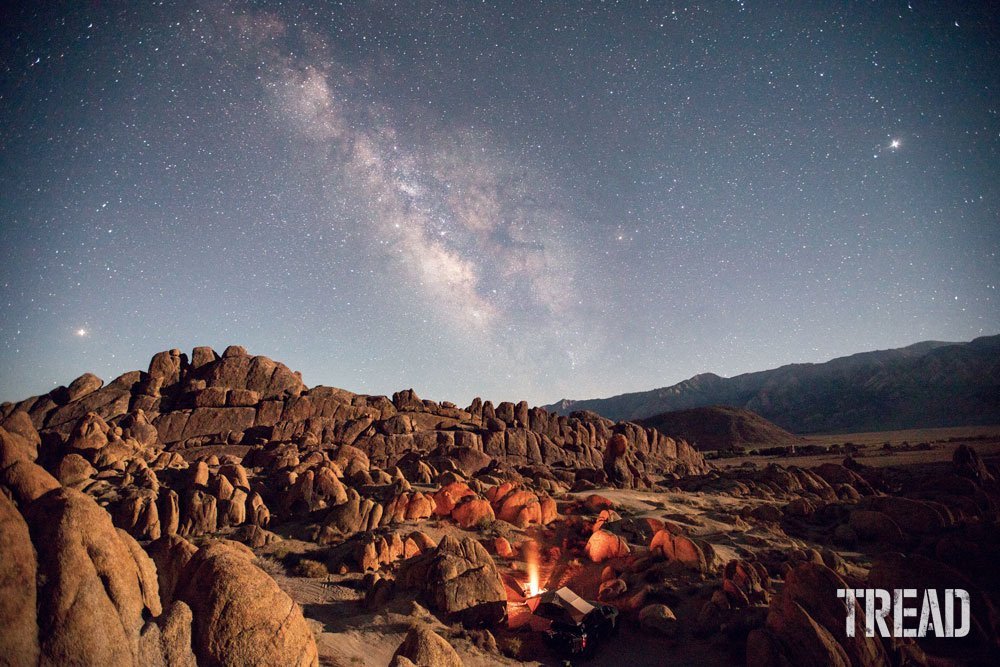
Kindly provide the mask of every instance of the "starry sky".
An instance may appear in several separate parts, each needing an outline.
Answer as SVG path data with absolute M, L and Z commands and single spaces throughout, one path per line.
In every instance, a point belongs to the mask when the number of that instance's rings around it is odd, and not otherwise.
M 53 2 L 4 5 L 0 25 L 0 401 L 42 393 L 89 370 L 109 380 L 164 349 L 239 344 L 302 371 L 305 382 L 381 394 L 412 386 L 423 397 L 467 403 L 473 396 L 541 403 L 651 389 L 709 370 L 724 376 L 928 340 L 963 340 L 1000 331 L 1000 261 L 1000 23 L 988 3 L 926 2 L 426 2 Z

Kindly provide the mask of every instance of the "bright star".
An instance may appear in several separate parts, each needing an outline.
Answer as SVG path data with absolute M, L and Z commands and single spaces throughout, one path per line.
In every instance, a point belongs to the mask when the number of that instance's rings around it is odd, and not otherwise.
M 84 328 L 80 328 L 76 330 L 75 334 L 79 337 L 84 337 L 88 335 L 88 331 Z
M 898 139 L 892 139 L 890 143 L 890 148 L 895 149 L 899 148 L 901 145 L 901 141 Z

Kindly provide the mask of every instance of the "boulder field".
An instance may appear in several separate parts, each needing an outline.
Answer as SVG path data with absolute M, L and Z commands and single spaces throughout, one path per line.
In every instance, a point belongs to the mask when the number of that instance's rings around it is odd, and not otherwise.
M 525 587 L 534 568 L 544 589 L 563 587 L 619 610 L 624 638 L 610 639 L 628 662 L 651 665 L 668 653 L 679 663 L 901 665 L 957 660 L 990 664 L 998 650 L 997 578 L 992 556 L 1000 546 L 998 470 L 970 447 L 957 446 L 950 461 L 922 471 L 870 467 L 851 459 L 809 467 L 750 463 L 726 469 L 713 468 L 688 444 L 632 423 L 615 423 L 588 412 L 559 416 L 525 404 L 476 400 L 465 408 L 421 399 L 411 390 L 373 397 L 327 387 L 309 388 L 286 366 L 233 345 L 221 355 L 203 346 L 189 356 L 174 349 L 154 355 L 147 370 L 127 373 L 107 384 L 89 373 L 45 395 L 0 405 L 0 663 L 14 665 L 318 665 L 366 660 L 375 664 L 501 664 L 556 659 L 524 620 Z M 972 632 L 961 641 L 844 637 L 844 603 L 835 596 L 837 588 L 917 588 L 928 585 L 972 591 Z
M 690 447 L 633 424 L 616 424 L 591 414 L 564 418 L 519 404 L 475 401 L 466 409 L 419 399 L 412 390 L 391 397 L 362 395 L 327 387 L 308 388 L 284 365 L 232 345 L 221 355 L 208 348 L 196 348 L 190 357 L 174 349 L 154 355 L 147 370 L 128 372 L 108 383 L 89 373 L 47 394 L 0 406 L 0 644 L 5 664 L 176 665 L 318 664 L 316 644 L 299 607 L 257 564 L 252 549 L 219 536 L 233 537 L 260 548 L 280 539 L 267 529 L 272 521 L 310 517 L 311 538 L 318 544 L 339 544 L 362 533 L 368 537 L 351 543 L 355 561 L 364 569 L 408 557 L 415 587 L 425 587 L 442 613 L 481 613 L 497 621 L 507 600 L 491 556 L 474 540 L 436 542 L 415 530 L 386 539 L 371 532 L 437 515 L 469 528 L 502 518 L 519 526 L 544 525 L 557 515 L 550 493 L 611 482 L 622 486 L 651 485 L 650 474 L 683 474 L 708 470 L 701 456 Z M 418 633 L 401 655 L 419 656 L 428 642 Z M 518 471 L 546 471 L 529 491 Z M 623 441 L 609 460 L 606 443 Z M 438 489 L 413 490 L 410 481 Z

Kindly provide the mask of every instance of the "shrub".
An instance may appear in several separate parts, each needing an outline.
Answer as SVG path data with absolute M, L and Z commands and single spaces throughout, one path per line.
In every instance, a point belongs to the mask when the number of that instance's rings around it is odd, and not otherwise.
M 499 642 L 498 648 L 503 655 L 516 660 L 522 659 L 525 651 L 525 643 L 522 637 L 511 635 L 503 637 Z
M 329 573 L 327 568 L 323 563 L 310 559 L 302 559 L 292 567 L 292 573 L 296 576 L 312 578 L 322 578 L 328 576 Z
M 290 552 L 290 546 L 283 542 L 277 542 L 266 554 L 277 561 L 284 561 L 288 556 Z

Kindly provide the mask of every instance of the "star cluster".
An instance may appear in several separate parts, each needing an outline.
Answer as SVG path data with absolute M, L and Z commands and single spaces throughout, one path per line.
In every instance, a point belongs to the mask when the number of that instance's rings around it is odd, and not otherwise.
M 1000 161 L 998 22 L 986 6 L 812 3 L 789 10 L 770 3 L 709 3 L 219 2 L 131 4 L 29 3 L 3 10 L 3 76 L 0 80 L 0 401 L 43 392 L 88 370 L 108 379 L 169 347 L 241 344 L 302 370 L 306 381 L 383 394 L 412 385 L 421 396 L 465 402 L 475 395 L 540 403 L 664 386 L 705 370 L 727 375 L 930 339 L 962 340 L 999 331 Z

